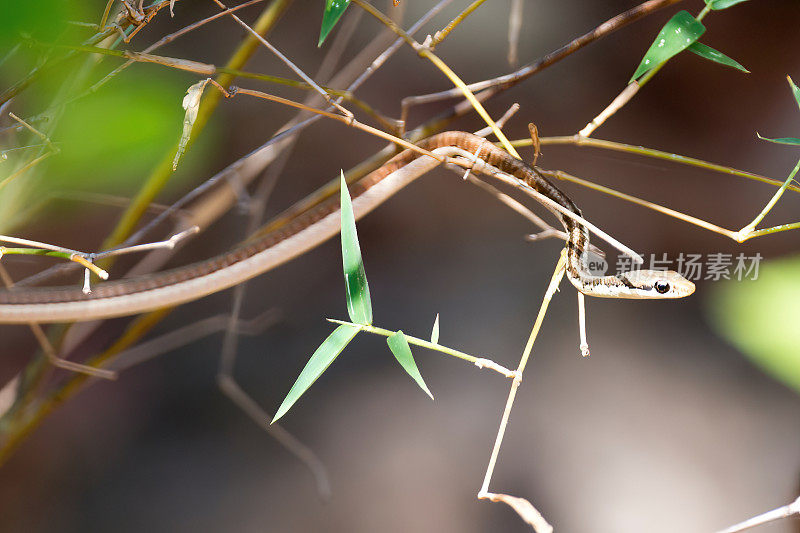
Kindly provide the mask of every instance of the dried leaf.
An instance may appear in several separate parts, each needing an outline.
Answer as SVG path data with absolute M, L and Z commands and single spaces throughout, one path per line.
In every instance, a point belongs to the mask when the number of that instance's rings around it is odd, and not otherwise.
M 179 161 L 184 152 L 189 141 L 192 129 L 198 114 L 201 99 L 203 91 L 210 78 L 208 78 L 194 84 L 187 89 L 187 93 L 183 100 L 182 105 L 186 112 L 183 124 L 183 129 L 175 157 L 173 161 L 173 171 L 176 170 Z
M 491 501 L 505 503 L 514 509 L 520 517 L 538 533 L 553 533 L 553 527 L 548 523 L 537 509 L 527 500 L 523 498 L 502 494 L 490 494 Z

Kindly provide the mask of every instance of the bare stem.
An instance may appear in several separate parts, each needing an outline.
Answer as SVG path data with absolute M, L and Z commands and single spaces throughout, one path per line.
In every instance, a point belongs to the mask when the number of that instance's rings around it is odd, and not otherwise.
M 470 355 L 463 352 L 405 334 L 407 341 L 411 344 L 426 348 L 458 358 L 472 363 L 479 368 L 486 368 L 497 372 L 509 378 L 514 378 L 516 373 L 502 366 L 487 358 L 481 358 Z M 357 324 L 350 322 L 333 319 L 326 319 L 330 322 L 342 325 L 349 325 L 360 328 L 363 331 L 388 337 L 395 334 L 397 332 L 369 325 Z
M 757 516 L 720 531 L 719 533 L 735 533 L 774 521 L 788 517 L 795 514 L 800 515 L 800 497 L 792 503 Z
M 530 356 L 535 341 L 539 332 L 550 302 L 564 275 L 566 262 L 566 251 L 562 250 L 541 305 L 530 335 L 520 360 L 516 373 L 517 375 L 512 383 L 503 413 L 498 431 L 482 485 L 478 495 L 478 499 L 490 499 L 497 502 L 497 496 L 489 492 L 489 487 L 506 429 L 517 391 L 522 381 L 522 377 Z
M 430 48 L 421 45 L 400 27 L 369 3 L 363 0 L 353 0 L 357 5 L 375 17 L 405 40 L 419 55 L 428 59 L 438 68 L 461 90 L 465 97 L 476 111 L 490 127 L 505 149 L 512 155 L 519 159 L 519 155 L 479 101 L 462 80 L 452 70 L 448 65 L 432 52 Z
M 485 2 L 485 0 L 475 0 L 453 19 L 446 27 L 441 30 L 436 32 L 429 45 L 431 49 L 433 49 L 446 38 L 448 34 L 464 20 L 468 16 Z

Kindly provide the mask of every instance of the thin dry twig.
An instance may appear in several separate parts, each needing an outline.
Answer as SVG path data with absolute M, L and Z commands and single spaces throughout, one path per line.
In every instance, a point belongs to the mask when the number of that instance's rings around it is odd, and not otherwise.
M 465 167 L 470 164 L 481 168 L 482 173 L 488 169 L 488 174 L 534 198 L 542 204 L 580 223 L 597 236 L 631 258 L 636 264 L 644 264 L 643 258 L 630 248 L 608 234 L 595 225 L 584 218 L 570 211 L 548 197 L 540 193 L 528 185 L 498 169 L 490 166 L 482 160 L 472 161 L 469 153 L 453 147 L 451 161 Z M 466 161 L 458 161 L 462 158 Z
M 794 502 L 788 505 L 780 507 L 747 520 L 720 531 L 719 533 L 735 533 L 774 521 L 789 517 L 796 514 L 800 516 L 800 496 Z
M 18 123 L 22 127 L 28 130 L 41 139 L 48 149 L 45 153 L 41 154 L 19 168 L 1 181 L 0 182 L 0 189 L 6 186 L 22 175 L 26 172 L 46 159 L 60 152 L 59 148 L 49 139 L 49 137 L 34 127 L 28 122 L 22 119 L 13 113 L 9 112 L 9 116 Z
M 245 29 L 262 44 L 266 47 L 303 80 L 307 83 L 331 105 L 346 117 L 351 117 L 354 115 L 350 111 L 333 101 L 326 91 L 318 85 L 295 64 L 257 32 L 248 25 L 219 0 L 211 0 L 224 10 L 228 11 L 228 15 Z
M 475 0 L 453 19 L 446 27 L 439 31 L 435 32 L 433 37 L 427 44 L 432 50 L 445 39 L 451 31 L 457 27 L 461 22 L 485 2 L 485 0 Z
M 273 417 L 264 411 L 258 404 L 238 383 L 235 378 L 235 361 L 238 349 L 240 315 L 246 293 L 247 282 L 235 286 L 230 314 L 227 318 L 218 368 L 217 381 L 219 389 L 261 428 L 274 437 L 309 468 L 316 481 L 317 492 L 325 502 L 330 498 L 330 484 L 324 464 L 319 460 L 310 448 L 304 445 L 296 446 L 299 440 L 286 434 L 285 430 L 278 426 L 267 423 Z M 266 204 L 291 153 L 300 135 L 299 131 L 283 145 L 281 155 L 269 166 L 267 174 L 248 203 L 248 220 L 245 234 L 250 235 L 256 230 L 264 215 Z M 344 21 L 321 65 L 315 77 L 320 80 L 330 77 L 347 43 L 352 36 L 361 17 L 361 11 L 356 11 L 354 15 Z M 300 111 L 293 121 L 300 121 L 305 112 Z M 313 103 L 316 98 L 308 98 L 306 103 Z
M 122 242 L 120 246 L 130 246 L 142 241 L 147 234 L 170 217 L 221 184 L 239 182 L 228 190 L 221 189 L 203 205 L 197 207 L 184 217 L 188 223 L 196 225 L 203 229 L 220 216 L 232 205 L 236 193 L 233 189 L 240 190 L 273 161 L 292 137 L 324 117 L 313 114 L 300 122 L 293 120 L 278 129 L 278 133 L 261 146 L 233 163 L 190 191 Z M 347 87 L 346 92 L 353 92 L 359 87 L 387 61 L 402 45 L 403 40 L 398 38 L 387 48 Z M 42 282 L 67 270 L 69 265 L 57 265 L 40 273 L 17 282 L 18 286 Z M 439 0 L 441 1 L 421 17 L 408 31 L 412 35 L 453 0 Z M 368 47 L 354 60 L 357 64 L 365 57 L 372 57 L 372 47 Z M 340 84 L 340 80 L 349 77 L 348 68 L 344 70 L 331 81 L 335 85 Z M 391 150 L 382 152 L 375 158 L 375 162 L 389 159 Z M 354 179 L 359 173 L 347 172 L 348 179 Z M 421 135 L 415 135 L 412 139 L 420 139 Z M 227 194 L 226 198 L 218 198 L 222 194 Z M 338 177 L 335 182 L 338 188 Z
M 104 379 L 114 380 L 118 377 L 116 372 L 74 362 L 59 357 L 47 336 L 38 323 L 30 323 L 28 325 L 48 360 L 53 366 L 62 369 Z M 7 271 L 1 264 L 0 267 L 0 278 L 7 289 L 13 287 L 14 283 Z M 0 409 L 0 415 L 5 413 L 7 409 Z
M 270 309 L 251 319 L 240 319 L 232 320 L 230 314 L 224 313 L 208 317 L 148 340 L 121 352 L 117 355 L 114 361 L 108 364 L 108 368 L 121 372 L 149 361 L 159 356 L 230 328 L 236 335 L 256 336 L 262 333 L 280 319 L 281 313 L 276 309 Z
M 478 494 L 478 499 L 488 499 L 492 501 L 501 501 L 509 505 L 529 524 L 539 533 L 550 533 L 552 528 L 530 502 L 521 498 L 493 493 L 488 491 L 517 391 L 522 381 L 522 377 L 551 300 L 557 289 L 565 273 L 566 259 L 565 249 L 560 256 L 543 299 L 530 335 L 516 370 L 517 376 L 512 383 L 503 413 L 498 431 L 481 488 Z
M 512 67 L 517 65 L 519 56 L 518 52 L 520 35 L 522 26 L 523 12 L 523 0 L 512 0 L 509 15 L 509 23 L 508 38 L 509 46 L 507 58 L 508 62 Z
M 589 32 L 574 39 L 565 45 L 533 62 L 528 64 L 509 74 L 467 85 L 468 90 L 475 92 L 488 90 L 492 91 L 482 98 L 487 98 L 501 90 L 510 88 L 540 71 L 561 60 L 580 49 L 658 10 L 681 1 L 682 0 L 649 0 L 604 22 Z M 401 103 L 401 120 L 408 116 L 408 107 L 438 101 L 442 99 L 462 97 L 460 89 L 451 89 L 446 91 L 404 98 Z
M 519 157 L 515 149 L 489 115 L 478 99 L 466 85 L 445 62 L 435 55 L 428 46 L 423 46 L 379 10 L 364 0 L 353 0 L 351 1 L 366 11 L 405 40 L 420 56 L 426 58 L 432 63 L 459 89 L 470 104 L 491 129 L 507 151 L 515 157 Z

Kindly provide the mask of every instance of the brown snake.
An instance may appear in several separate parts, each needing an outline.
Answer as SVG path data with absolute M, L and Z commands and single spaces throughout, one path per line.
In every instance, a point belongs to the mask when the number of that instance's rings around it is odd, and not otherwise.
M 81 321 L 136 314 L 163 307 L 178 305 L 230 287 L 274 268 L 313 248 L 340 232 L 339 199 L 332 197 L 298 214 L 287 225 L 215 257 L 181 267 L 145 276 L 103 283 L 86 295 L 78 288 L 14 288 L 0 291 L 0 323 L 59 322 Z M 675 272 L 642 270 L 626 272 L 616 276 L 595 276 L 585 268 L 582 256 L 589 243 L 589 232 L 583 224 L 561 212 L 565 210 L 581 217 L 581 212 L 573 202 L 535 169 L 480 137 L 464 132 L 444 132 L 421 141 L 416 145 L 441 157 L 472 163 L 472 171 L 488 177 L 506 175 L 550 199 L 563 209 L 544 204 L 561 220 L 567 235 L 567 276 L 580 292 L 593 296 L 624 298 L 678 298 L 694 292 L 694 285 Z M 438 160 L 411 150 L 405 150 L 349 187 L 356 218 L 360 218 L 416 178 L 440 164 Z

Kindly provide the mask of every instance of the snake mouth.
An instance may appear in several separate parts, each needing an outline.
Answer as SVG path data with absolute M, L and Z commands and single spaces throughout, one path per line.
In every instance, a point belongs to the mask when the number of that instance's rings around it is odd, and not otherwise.
M 695 292 L 696 287 L 694 283 L 688 280 L 684 279 L 681 284 L 680 293 L 681 291 L 680 297 L 684 297 L 689 296 Z

